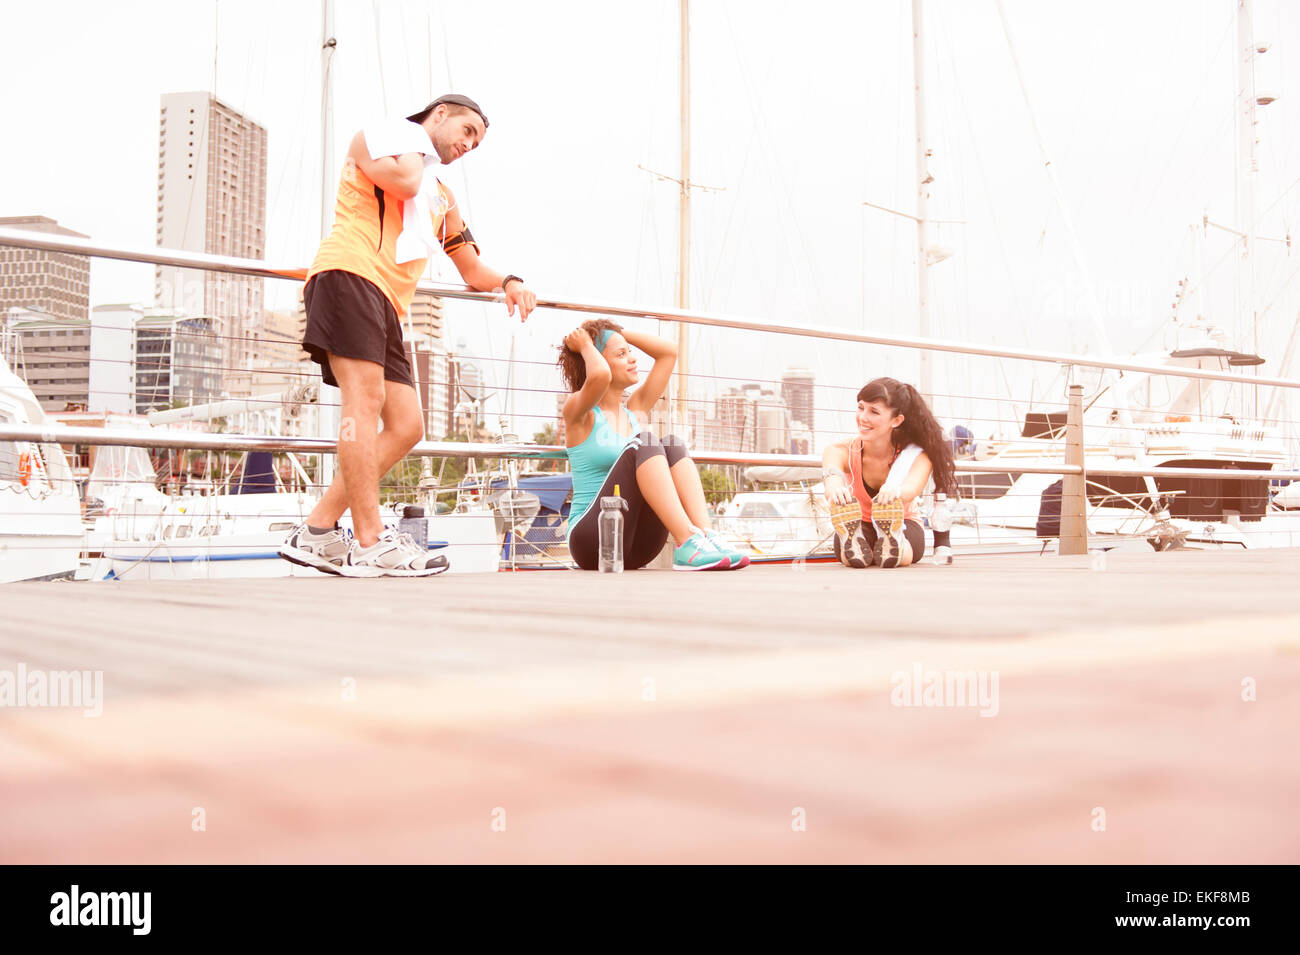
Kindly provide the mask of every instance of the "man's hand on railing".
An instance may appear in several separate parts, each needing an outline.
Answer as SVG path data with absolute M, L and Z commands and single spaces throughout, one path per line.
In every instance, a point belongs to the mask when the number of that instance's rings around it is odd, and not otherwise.
M 508 313 L 513 316 L 517 307 L 521 323 L 525 321 L 536 306 L 537 298 L 536 294 L 517 278 L 508 277 L 504 290 Z

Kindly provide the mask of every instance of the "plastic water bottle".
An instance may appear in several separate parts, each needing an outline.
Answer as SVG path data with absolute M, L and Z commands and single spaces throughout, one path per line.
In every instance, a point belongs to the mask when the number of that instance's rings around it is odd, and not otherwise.
M 427 549 L 428 535 L 428 524 L 423 506 L 417 505 L 407 505 L 402 508 L 398 529 L 399 533 L 409 534 L 420 549 Z
M 614 497 L 601 497 L 598 526 L 599 548 L 599 559 L 598 568 L 600 573 L 622 573 L 624 568 L 624 512 L 627 503 L 618 494 L 617 486 Z
M 950 531 L 952 523 L 951 515 L 948 510 L 946 494 L 938 491 L 935 495 L 934 504 L 930 517 L 930 523 L 934 536 L 934 564 L 942 566 L 953 564 L 952 550 L 950 544 Z

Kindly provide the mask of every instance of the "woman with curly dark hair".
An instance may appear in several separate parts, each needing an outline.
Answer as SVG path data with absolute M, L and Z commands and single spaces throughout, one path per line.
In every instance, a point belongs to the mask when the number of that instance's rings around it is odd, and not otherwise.
M 557 361 L 570 392 L 562 409 L 573 482 L 568 541 L 572 557 L 581 569 L 597 570 L 599 499 L 617 494 L 626 500 L 624 535 L 624 566 L 632 570 L 646 565 L 661 551 L 670 533 L 676 542 L 672 569 L 685 571 L 734 569 L 748 565 L 748 559 L 713 530 L 698 471 L 681 441 L 673 436 L 657 438 L 648 429 L 650 410 L 665 391 L 676 359 L 676 346 L 664 339 L 623 329 L 609 320 L 588 320 L 565 338 Z M 653 358 L 653 366 L 639 388 L 634 347 Z
M 933 475 L 936 490 L 955 497 L 956 489 L 955 470 L 950 446 L 923 397 L 912 386 L 889 378 L 878 378 L 865 385 L 857 394 L 857 437 L 830 445 L 823 454 L 824 487 L 836 532 L 835 553 L 846 566 L 863 568 L 877 564 L 884 567 L 906 566 L 923 558 L 924 542 L 918 500 Z

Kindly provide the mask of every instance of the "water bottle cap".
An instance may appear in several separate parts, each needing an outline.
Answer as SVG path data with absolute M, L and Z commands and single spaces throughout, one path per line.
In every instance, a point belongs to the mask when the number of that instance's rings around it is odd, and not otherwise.
M 602 497 L 600 503 L 601 510 L 622 510 L 626 509 L 626 501 L 620 497 Z

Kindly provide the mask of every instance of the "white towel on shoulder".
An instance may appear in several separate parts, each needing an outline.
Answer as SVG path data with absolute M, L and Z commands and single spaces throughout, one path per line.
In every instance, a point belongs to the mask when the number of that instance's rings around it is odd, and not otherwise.
M 920 445 L 913 443 L 908 445 L 899 452 L 898 456 L 892 464 L 885 483 L 901 485 L 908 475 L 912 466 L 923 450 Z
M 415 197 L 405 200 L 403 208 L 403 229 L 395 243 L 395 259 L 398 264 L 430 256 L 442 246 L 433 226 L 433 216 L 435 208 L 441 216 L 447 212 L 446 205 L 436 175 L 427 174 L 428 167 L 440 162 L 428 135 L 420 125 L 405 119 L 391 119 L 376 122 L 365 127 L 362 132 L 371 160 L 387 156 L 398 156 L 413 152 L 422 154 L 426 172 Z

